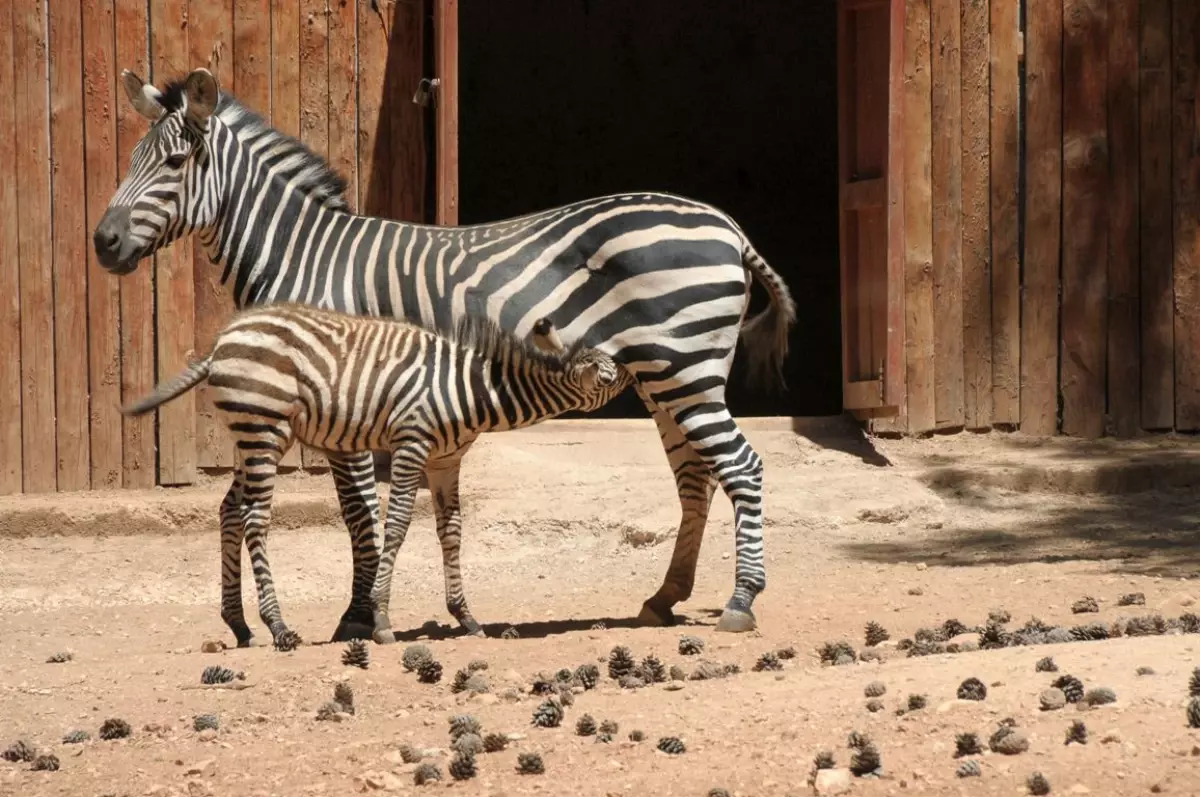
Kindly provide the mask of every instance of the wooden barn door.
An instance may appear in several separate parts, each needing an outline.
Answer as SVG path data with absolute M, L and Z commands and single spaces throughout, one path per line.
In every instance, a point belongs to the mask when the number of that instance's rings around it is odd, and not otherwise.
M 900 100 L 903 84 L 902 48 L 892 43 L 903 41 L 905 0 L 838 0 L 839 160 L 839 198 L 844 408 L 868 417 L 895 415 L 902 401 L 904 372 L 903 329 L 903 220 L 900 145 Z

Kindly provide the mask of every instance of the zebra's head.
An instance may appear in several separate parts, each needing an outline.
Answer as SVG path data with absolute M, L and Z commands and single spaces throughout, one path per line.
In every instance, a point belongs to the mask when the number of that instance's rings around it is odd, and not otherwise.
M 135 269 L 139 260 L 193 231 L 217 222 L 219 187 L 208 183 L 218 179 L 216 170 L 209 168 L 212 152 L 209 146 L 211 123 L 220 96 L 216 78 L 206 69 L 195 69 L 182 83 L 174 84 L 162 92 L 127 70 L 122 73 L 122 82 L 127 98 L 136 111 L 151 122 L 151 127 L 132 152 L 129 169 L 94 232 L 93 241 L 98 260 L 105 269 L 116 274 L 128 274 Z
M 576 385 L 580 392 L 580 405 L 577 409 L 583 411 L 590 411 L 599 408 L 622 392 L 632 382 L 627 372 L 608 355 L 595 349 L 581 348 L 571 355 L 566 364 L 566 370 L 569 377 Z

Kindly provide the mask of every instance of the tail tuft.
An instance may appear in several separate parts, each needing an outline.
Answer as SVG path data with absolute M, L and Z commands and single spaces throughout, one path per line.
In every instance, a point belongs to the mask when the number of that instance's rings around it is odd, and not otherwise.
M 168 382 L 159 384 L 152 393 L 122 407 L 120 411 L 124 416 L 138 416 L 146 414 L 156 409 L 160 406 L 180 396 L 206 379 L 211 371 L 211 356 L 200 361 L 192 363 L 186 370 Z
M 767 290 L 769 297 L 769 307 L 743 325 L 741 334 L 749 360 L 750 379 L 757 383 L 786 389 L 783 366 L 788 350 L 790 329 L 796 318 L 795 302 L 782 279 L 747 242 L 743 254 L 743 264 Z

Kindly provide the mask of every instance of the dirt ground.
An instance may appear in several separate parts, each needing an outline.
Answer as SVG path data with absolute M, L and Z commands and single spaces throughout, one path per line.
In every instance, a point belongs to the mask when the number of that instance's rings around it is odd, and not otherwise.
M 411 793 L 414 767 L 400 761 L 400 745 L 439 749 L 433 760 L 446 772 L 449 716 L 471 712 L 488 731 L 522 735 L 504 752 L 480 755 L 476 779 L 431 786 L 466 795 L 705 795 L 716 786 L 745 797 L 812 794 L 806 782 L 814 753 L 831 749 L 840 767 L 848 766 L 847 734 L 869 733 L 882 752 L 883 776 L 852 779 L 852 795 L 1020 795 L 1031 772 L 1044 772 L 1055 794 L 1200 794 L 1200 733 L 1184 720 L 1189 674 L 1200 662 L 1200 635 L 1169 635 L 912 657 L 886 645 L 883 661 L 823 667 L 815 651 L 825 641 L 845 640 L 861 651 L 865 622 L 880 621 L 896 640 L 952 617 L 977 626 L 996 608 L 1010 611 L 1014 628 L 1034 615 L 1055 626 L 1199 610 L 1200 446 L 1174 439 L 1119 444 L 1034 441 L 996 433 L 907 441 L 867 440 L 839 422 L 747 422 L 748 435 L 766 462 L 768 587 L 755 605 L 760 631 L 738 637 L 711 630 L 732 585 L 732 513 L 723 495 L 714 504 L 693 597 L 680 607 L 686 628 L 636 628 L 630 620 L 666 573 L 678 517 L 673 483 L 650 422 L 559 422 L 484 439 L 468 457 L 463 476 L 466 519 L 464 568 L 471 607 L 491 638 L 461 638 L 451 631 L 426 493 L 397 568 L 391 618 L 402 639 L 396 646 L 373 646 L 367 671 L 341 665 L 342 646 L 326 644 L 349 595 L 350 559 L 328 477 L 289 476 L 278 490 L 281 520 L 270 546 L 284 616 L 310 643 L 287 655 L 262 647 L 205 654 L 205 640 L 233 641 L 218 615 L 219 563 L 215 515 L 224 480 L 185 490 L 0 499 L 0 748 L 22 738 L 59 756 L 57 773 L 0 760 L 0 795 L 275 796 Z M 528 694 L 535 673 L 602 660 L 616 644 L 693 670 L 696 661 L 676 651 L 682 632 L 707 641 L 704 657 L 743 669 L 729 678 L 628 690 L 609 680 L 577 696 L 560 729 L 537 729 L 529 721 L 542 698 Z M 986 738 L 1008 716 L 1031 738 L 1028 753 L 979 755 L 982 777 L 956 778 L 955 734 L 974 730 Z M 1047 654 L 1088 687 L 1112 687 L 1118 702 L 1092 710 L 1039 711 L 1039 696 L 1055 676 L 1033 668 Z M 446 670 L 440 684 L 424 685 L 400 665 L 404 645 L 420 637 Z M 317 722 L 316 713 L 342 678 L 356 690 L 357 715 L 343 722 Z M 469 697 L 449 690 L 454 671 L 482 657 L 492 692 Z M 214 663 L 245 672 L 244 689 L 198 689 L 201 670 Z M 611 745 L 573 733 L 583 713 L 621 724 Z M 799 652 L 780 672 L 752 672 L 759 654 L 789 645 Z M 108 717 L 124 717 L 135 729 L 128 741 L 99 741 L 96 731 Z M 973 675 L 990 686 L 982 703 L 954 699 L 959 683 Z M 546 774 L 523 776 L 514 770 L 518 752 L 540 752 Z M 862 690 L 872 680 L 885 683 L 884 711 L 869 713 Z M 222 724 L 214 739 L 193 730 L 192 717 L 214 712 Z M 1063 744 L 1067 727 L 1078 718 L 1091 730 L 1087 745 Z M 654 749 L 661 736 L 680 736 L 688 750 L 672 757 Z M 1087 595 L 1099 601 L 1099 614 L 1072 615 L 1070 604 Z M 927 708 L 896 715 L 913 693 L 928 695 Z M 91 732 L 92 741 L 70 746 L 60 741 L 73 728 Z M 1117 607 L 1119 596 L 1144 591 L 1145 607 Z M 45 663 L 59 650 L 74 653 L 69 663 Z M 248 616 L 255 604 L 250 578 L 245 581 Z M 644 730 L 646 742 L 627 741 L 632 729 Z M 512 624 L 521 638 L 498 638 Z

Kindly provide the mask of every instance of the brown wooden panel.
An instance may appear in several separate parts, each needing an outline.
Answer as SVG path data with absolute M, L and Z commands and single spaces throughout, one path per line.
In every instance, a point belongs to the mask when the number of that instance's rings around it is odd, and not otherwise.
M 1194 431 L 1200 428 L 1200 334 L 1200 185 L 1200 154 L 1197 143 L 1196 99 L 1197 61 L 1200 56 L 1197 39 L 1200 28 L 1200 3 L 1176 1 L 1173 5 L 1173 122 L 1174 224 L 1175 374 L 1175 428 L 1180 431 Z
M 1138 57 L 1139 25 L 1138 0 L 1108 0 L 1108 75 L 1109 189 L 1106 203 L 1109 210 L 1107 382 L 1108 412 L 1113 431 L 1120 436 L 1133 436 L 1140 428 L 1140 392 L 1138 186 L 1139 182 Z
M 234 81 L 233 0 L 209 0 L 189 3 L 189 68 L 206 67 L 215 75 L 222 90 L 237 93 L 238 89 Z M 205 248 L 196 240 L 193 259 L 195 338 L 192 345 L 197 354 L 208 351 L 214 341 L 217 333 L 230 317 L 233 307 L 231 296 L 220 281 L 222 269 L 212 263 Z M 197 466 L 203 468 L 231 467 L 233 463 L 233 443 L 226 426 L 216 414 L 210 389 L 202 384 L 194 393 L 196 409 Z
M 0 494 L 20 493 L 23 488 L 22 446 L 22 417 L 20 263 L 18 241 L 19 200 L 17 189 L 17 145 L 15 107 L 11 101 L 0 102 L 0 450 L 6 454 L 0 457 Z M 13 5 L 0 7 L 0 96 L 10 98 L 15 95 Z
M 154 269 L 151 261 L 143 260 L 134 273 L 119 278 L 121 311 L 121 370 L 122 400 L 127 401 L 143 396 L 152 390 L 155 382 L 154 329 L 155 292 L 154 287 Z M 144 0 L 114 0 L 116 16 L 116 74 L 128 68 L 146 80 L 149 76 L 148 45 L 148 9 Z M 155 415 L 123 419 L 123 483 L 125 487 L 145 488 L 156 483 L 156 462 Z M 128 168 L 132 149 L 147 130 L 148 124 L 130 105 L 118 86 L 116 108 L 118 152 L 117 180 L 123 179 Z
M 57 456 L 57 486 L 60 491 L 89 489 L 90 483 L 88 306 L 86 238 L 86 204 L 80 200 L 85 196 L 83 104 L 82 9 L 80 2 L 48 2 L 50 54 L 50 125 L 52 177 L 55 379 Z
M 21 308 L 21 361 L 24 492 L 48 492 L 56 490 L 54 305 L 51 201 L 48 139 L 49 113 L 47 91 L 48 70 L 47 23 L 44 4 L 35 0 L 15 0 L 13 7 L 16 153 L 19 205 L 18 245 L 20 264 Z
M 358 77 L 357 100 L 358 122 L 358 186 L 359 208 L 364 214 L 390 216 L 391 200 L 391 177 L 386 165 L 391 138 L 389 114 L 384 113 L 385 76 L 391 59 L 402 59 L 411 63 L 420 71 L 421 61 L 406 44 L 411 44 L 411 37 L 400 40 L 395 48 L 389 51 L 388 38 L 394 10 L 393 6 L 375 6 L 361 5 L 358 15 Z
M 459 131 L 458 86 L 458 0 L 435 0 L 435 27 L 437 74 L 441 82 L 438 93 L 437 112 L 437 224 L 458 225 L 459 161 L 458 143 Z
M 186 367 L 195 344 L 194 318 L 195 310 L 195 293 L 193 259 L 193 238 L 189 236 L 160 251 L 156 258 L 157 348 L 157 375 L 159 380 L 172 378 Z M 196 429 L 195 392 L 189 392 L 158 409 L 159 483 L 165 485 L 194 483 L 196 476 Z M 188 45 L 186 0 L 151 0 L 151 31 L 155 81 L 160 84 L 185 76 L 190 70 L 190 55 Z
M 931 172 L 932 146 L 930 51 L 930 0 L 908 0 L 905 43 L 904 140 L 905 286 L 907 411 L 908 431 L 914 435 L 935 429 L 934 334 L 933 225 Z
M 328 66 L 329 100 L 328 120 L 329 124 L 328 148 L 331 165 L 347 182 L 346 196 L 352 208 L 358 208 L 358 132 L 357 29 L 356 2 L 332 3 L 329 17 Z
M 122 486 L 122 417 L 119 412 L 121 401 L 120 315 L 120 283 L 117 277 L 107 274 L 98 264 L 93 247 L 85 234 L 88 308 L 87 312 L 90 406 L 90 481 L 93 489 L 112 489 Z M 83 95 L 86 202 L 86 235 L 94 230 L 117 186 L 116 161 L 117 143 L 115 113 L 118 100 L 117 93 L 115 12 L 112 0 L 82 0 Z
M 887 180 L 881 177 L 873 179 L 860 180 L 843 185 L 841 191 L 841 202 L 844 210 L 853 211 L 885 207 L 887 202 Z
M 960 37 L 961 33 L 961 9 L 959 0 L 931 0 L 932 150 L 933 244 L 933 281 L 936 312 L 934 322 L 934 352 L 935 423 L 939 428 L 960 427 L 964 422 L 964 367 L 963 360 L 964 326 L 962 284 L 962 133 Z
M 992 424 L 1012 425 L 1020 422 L 1021 389 L 1020 385 L 1021 339 L 1021 284 L 1018 228 L 1019 206 L 1019 149 L 1018 114 L 1020 105 L 1018 0 L 992 0 L 990 7 L 991 121 L 990 159 L 991 197 L 991 242 L 992 382 Z
M 1141 424 L 1146 430 L 1168 430 L 1174 427 L 1174 316 L 1171 119 L 1171 0 L 1143 0 L 1141 5 L 1139 75 L 1140 250 Z
M 1027 4 L 1025 129 L 1026 141 L 1025 243 L 1020 358 L 1021 384 L 1021 430 L 1032 435 L 1051 435 L 1057 431 L 1060 230 L 1062 193 L 1062 40 L 1063 6 L 1055 1 Z
M 233 82 L 239 101 L 269 120 L 271 116 L 271 0 L 236 0 L 233 7 L 234 17 L 232 68 Z
M 1072 436 L 1097 437 L 1104 433 L 1107 314 L 1108 192 L 1107 169 L 1107 35 L 1106 0 L 1066 0 L 1064 7 L 1063 64 L 1063 217 L 1061 357 L 1062 432 Z
M 990 34 L 989 5 L 987 0 L 961 0 L 961 101 L 962 123 L 961 186 L 962 210 L 961 228 L 963 341 L 963 423 L 968 428 L 981 429 L 990 427 L 992 414 L 992 367 L 990 173 L 989 141 L 990 129 L 989 64 Z

